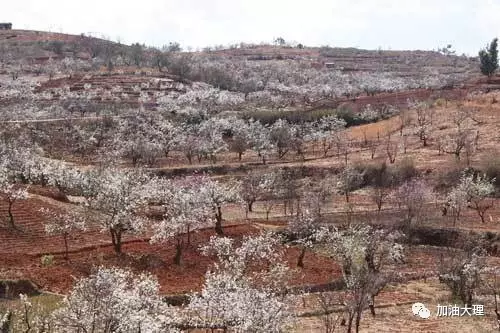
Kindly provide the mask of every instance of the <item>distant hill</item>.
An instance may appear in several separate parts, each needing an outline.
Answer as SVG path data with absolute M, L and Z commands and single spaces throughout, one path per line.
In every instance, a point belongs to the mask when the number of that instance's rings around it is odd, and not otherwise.
M 129 46 L 98 38 L 81 35 L 75 35 L 59 33 L 27 30 L 0 30 L 0 49 L 1 57 L 8 61 L 15 62 L 23 61 L 28 62 L 38 62 L 46 60 L 49 58 L 56 59 L 61 59 L 66 57 L 70 57 L 82 59 L 89 59 L 98 52 L 104 52 L 108 49 L 113 48 L 115 52 L 126 52 Z

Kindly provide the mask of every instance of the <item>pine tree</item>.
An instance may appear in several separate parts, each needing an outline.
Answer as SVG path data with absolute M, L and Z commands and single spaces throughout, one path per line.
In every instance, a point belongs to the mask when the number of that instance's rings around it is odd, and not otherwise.
M 480 69 L 483 75 L 487 75 L 489 79 L 498 67 L 498 48 L 497 50 L 498 42 L 498 38 L 494 38 L 491 43 L 487 45 L 485 49 L 480 50 L 479 55 L 481 64 L 480 65 Z

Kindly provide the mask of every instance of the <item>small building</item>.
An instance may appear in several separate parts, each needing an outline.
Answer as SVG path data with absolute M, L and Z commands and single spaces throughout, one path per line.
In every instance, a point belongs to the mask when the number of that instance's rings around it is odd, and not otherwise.
M 326 62 L 325 65 L 326 68 L 335 68 L 335 63 L 331 62 Z
M 11 30 L 12 28 L 12 23 L 0 23 L 0 30 Z

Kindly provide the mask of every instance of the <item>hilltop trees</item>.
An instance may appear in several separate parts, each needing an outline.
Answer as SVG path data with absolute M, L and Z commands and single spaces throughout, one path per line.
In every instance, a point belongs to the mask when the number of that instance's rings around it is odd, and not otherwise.
M 498 68 L 498 38 L 494 38 L 490 44 L 483 49 L 479 51 L 480 65 L 480 69 L 482 74 L 487 75 L 489 79 Z

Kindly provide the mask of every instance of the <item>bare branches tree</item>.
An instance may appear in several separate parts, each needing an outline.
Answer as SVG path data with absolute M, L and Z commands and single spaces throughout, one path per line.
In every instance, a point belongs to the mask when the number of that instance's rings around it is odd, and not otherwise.
M 434 110 L 429 104 L 425 103 L 419 103 L 415 105 L 417 115 L 416 124 L 416 133 L 425 148 L 428 144 L 428 141 L 433 121 Z
M 399 141 L 395 140 L 391 140 L 391 136 L 389 133 L 386 140 L 386 153 L 388 157 L 390 163 L 392 164 L 395 162 L 399 148 Z

